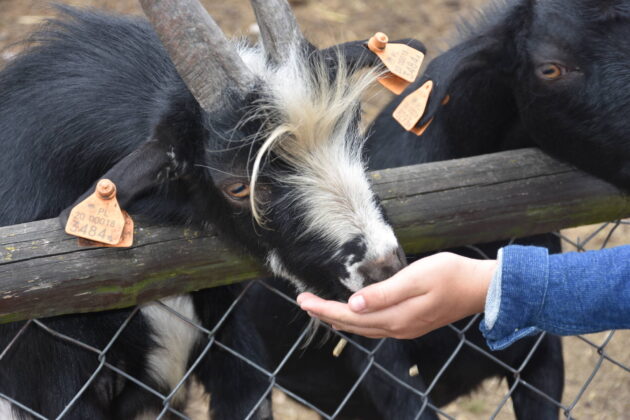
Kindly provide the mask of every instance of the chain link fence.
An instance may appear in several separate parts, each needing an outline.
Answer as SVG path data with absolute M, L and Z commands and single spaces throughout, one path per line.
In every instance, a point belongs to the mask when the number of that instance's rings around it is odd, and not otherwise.
M 416 416 L 420 418 L 427 410 L 434 411 L 441 418 L 513 418 L 510 398 L 517 387 L 525 387 L 556 405 L 564 418 L 621 418 L 627 415 L 629 407 L 627 401 L 630 394 L 630 361 L 627 349 L 630 342 L 630 334 L 612 331 L 592 336 L 576 336 L 565 340 L 566 383 L 563 400 L 558 402 L 522 378 L 521 374 L 538 348 L 544 335 L 539 336 L 521 363 L 516 366 L 510 366 L 466 337 L 479 315 L 462 327 L 447 326 L 459 339 L 450 354 L 433 379 L 422 389 L 411 386 L 406 379 L 393 373 L 377 357 L 386 340 L 379 340 L 375 346 L 368 348 L 353 337 L 333 330 L 324 325 L 335 342 L 343 339 L 347 342 L 346 349 L 351 348 L 363 354 L 364 364 L 348 390 L 333 410 L 327 410 L 314 404 L 307 395 L 298 394 L 280 383 L 278 377 L 291 357 L 299 357 L 312 329 L 306 322 L 295 339 L 283 334 L 281 325 L 275 325 L 280 330 L 277 337 L 286 337 L 288 349 L 280 362 L 272 368 L 262 366 L 219 340 L 217 334 L 255 286 L 291 305 L 296 305 L 293 299 L 263 280 L 256 280 L 248 283 L 213 329 L 207 329 L 162 302 L 155 302 L 164 313 L 197 330 L 203 337 L 203 349 L 173 389 L 167 394 L 160 392 L 108 361 L 108 352 L 134 317 L 138 316 L 139 308 L 134 309 L 103 348 L 96 348 L 51 328 L 45 319 L 27 321 L 0 354 L 0 364 L 29 329 L 39 329 L 54 337 L 92 353 L 98 364 L 89 377 L 63 410 L 51 418 L 61 419 L 69 417 L 72 409 L 81 399 L 100 373 L 109 370 L 161 400 L 163 409 L 154 417 L 158 419 L 172 418 L 193 419 L 208 418 L 208 397 L 194 381 L 195 368 L 211 349 L 219 349 L 242 361 L 268 379 L 268 386 L 247 418 L 251 417 L 274 391 L 274 414 L 276 419 L 334 419 L 339 415 L 370 372 L 377 371 L 392 384 L 405 390 L 411 398 L 416 397 L 423 402 Z M 510 386 L 486 386 L 484 391 L 457 401 L 445 407 L 438 407 L 432 403 L 432 392 L 453 361 L 466 346 L 504 368 L 515 379 Z M 565 231 L 557 234 L 562 241 L 564 251 L 583 251 L 628 243 L 630 239 L 630 221 L 621 220 L 597 226 Z M 19 407 L 36 419 L 47 419 L 43 414 L 0 392 L 1 398 Z M 177 410 L 171 402 L 183 387 L 187 387 L 189 401 L 185 410 Z M 595 381 L 602 371 L 614 367 L 614 380 Z M 575 348 L 580 346 L 588 348 L 596 356 L 585 360 Z M 487 257 L 478 248 L 469 247 L 478 252 L 481 258 Z M 300 403 L 294 406 L 286 396 Z M 602 386 L 604 390 L 598 393 L 596 386 Z M 415 366 L 421 375 L 424 368 Z M 40 389 L 32 392 L 45 392 Z
M 181 323 L 181 328 L 193 328 L 201 334 L 203 343 L 200 354 L 168 393 L 158 391 L 113 363 L 107 355 L 133 320 L 140 315 L 138 308 L 134 309 L 105 346 L 97 348 L 51 328 L 49 320 L 44 319 L 25 322 L 4 348 L 0 348 L 0 364 L 5 363 L 12 352 L 17 351 L 21 339 L 32 330 L 37 330 L 56 340 L 61 340 L 93 355 L 96 366 L 71 399 L 64 402 L 64 409 L 49 418 L 30 407 L 0 392 L 0 418 L 2 414 L 3 399 L 22 409 L 34 419 L 67 419 L 100 375 L 107 372 L 117 375 L 162 402 L 162 410 L 153 418 L 199 419 L 208 418 L 209 398 L 195 381 L 196 366 L 212 351 L 218 349 L 239 360 L 268 379 L 268 387 L 255 406 L 264 404 L 268 395 L 273 392 L 274 418 L 282 420 L 336 418 L 372 372 L 378 372 L 392 385 L 405 391 L 409 398 L 418 398 L 422 403 L 416 417 L 432 410 L 441 418 L 456 419 L 515 418 L 509 398 L 518 387 L 525 387 L 558 406 L 562 418 L 627 418 L 630 408 L 630 331 L 614 331 L 586 336 L 564 338 L 565 388 L 562 401 L 556 401 L 522 378 L 520 374 L 528 365 L 541 343 L 542 336 L 535 341 L 519 365 L 510 366 L 469 339 L 477 317 L 461 327 L 452 326 L 446 327 L 457 339 L 433 379 L 421 389 L 409 385 L 407 375 L 394 374 L 378 357 L 388 340 L 381 340 L 369 348 L 357 340 L 323 326 L 330 333 L 333 344 L 343 338 L 348 341 L 344 352 L 353 351 L 362 353 L 363 365 L 333 408 L 323 408 L 314 403 L 311 395 L 294 392 L 280 383 L 279 378 L 288 363 L 303 354 L 303 346 L 312 331 L 306 322 L 295 336 L 285 336 L 286 352 L 275 366 L 261 366 L 217 338 L 218 333 L 226 327 L 231 316 L 243 309 L 241 305 L 256 288 L 290 305 L 295 305 L 293 299 L 263 280 L 249 282 L 213 329 L 205 328 L 160 301 L 155 304 L 163 314 Z M 444 36 L 452 25 L 454 12 L 461 9 L 468 12 L 476 6 L 485 4 L 487 0 L 473 0 L 466 2 L 430 0 L 422 3 L 421 8 L 416 1 L 396 2 L 395 6 L 379 2 L 379 7 L 388 9 L 388 13 L 375 12 L 371 7 L 377 2 L 292 2 L 309 4 L 297 11 L 302 24 L 320 45 L 331 45 L 335 39 L 358 39 L 379 30 L 418 38 L 431 45 Z M 498 385 L 488 380 L 480 391 L 441 408 L 432 403 L 432 397 L 438 385 L 458 356 L 465 350 L 471 350 L 507 371 L 515 380 L 509 388 L 502 379 Z M 565 251 L 580 251 L 630 243 L 630 221 L 625 220 L 559 233 Z M 50 11 L 43 9 L 45 2 L 6 1 L 0 19 L 0 48 L 24 37 Z M 248 27 L 254 20 L 244 21 L 251 13 L 248 2 L 206 2 L 224 28 L 233 31 Z M 110 8 L 119 12 L 139 12 L 135 1 L 113 0 L 90 0 L 80 1 L 60 0 L 61 2 Z M 175 408 L 173 401 L 184 387 L 189 387 L 189 402 L 184 409 Z M 387 98 L 367 104 L 368 114 L 377 114 Z M 18 50 L 6 49 L 0 56 L 0 65 L 13 59 Z M 334 27 L 336 38 L 328 37 L 322 27 Z M 479 249 L 472 247 L 482 259 L 486 256 Z M 422 377 L 424 368 L 420 362 L 418 370 Z M 32 392 L 46 392 L 50 390 L 37 389 Z

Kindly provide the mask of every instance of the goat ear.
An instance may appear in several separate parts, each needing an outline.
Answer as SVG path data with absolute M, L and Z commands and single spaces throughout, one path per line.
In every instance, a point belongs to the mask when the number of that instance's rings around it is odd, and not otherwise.
M 137 149 L 122 159 L 104 174 L 100 179 L 109 179 L 116 185 L 117 199 L 121 208 L 125 209 L 135 199 L 141 196 L 153 188 L 167 181 L 175 179 L 182 175 L 185 165 L 177 161 L 174 151 L 162 142 L 153 139 L 144 143 Z M 59 220 L 62 226 L 66 225 L 71 209 L 85 199 L 95 191 L 97 181 L 69 207 L 63 210 L 59 216 Z
M 402 96 L 406 96 L 418 89 L 428 81 L 433 81 L 433 87 L 424 113 L 415 127 L 423 127 L 431 121 L 444 102 L 451 94 L 456 96 L 457 92 L 451 92 L 451 86 L 455 80 L 477 70 L 491 62 L 496 55 L 501 43 L 495 38 L 484 36 L 479 36 L 464 42 L 448 50 L 431 61 L 422 76 L 405 90 Z
M 359 40 L 340 44 L 321 50 L 326 62 L 330 62 L 333 67 L 337 64 L 341 58 L 349 70 L 354 71 L 366 68 L 384 68 L 381 60 L 372 52 L 367 47 L 368 40 Z M 426 54 L 426 48 L 424 44 L 416 39 L 406 38 L 389 42 L 392 43 L 405 44 Z

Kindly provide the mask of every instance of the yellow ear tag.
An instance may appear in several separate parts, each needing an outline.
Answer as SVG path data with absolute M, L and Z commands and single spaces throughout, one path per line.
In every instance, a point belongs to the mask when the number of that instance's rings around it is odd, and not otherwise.
M 133 245 L 134 225 L 133 220 L 129 214 L 123 210 L 122 212 L 125 219 L 125 223 L 120 241 L 114 245 L 104 243 L 90 240 L 82 238 L 78 238 L 78 245 L 86 247 L 130 247 Z
M 423 53 L 407 45 L 401 44 L 388 44 L 388 38 L 386 34 L 378 32 L 368 40 L 368 48 L 378 56 L 389 72 L 383 76 L 379 78 L 379 82 L 389 90 L 396 94 L 401 94 L 416 78 L 418 74 L 424 58 Z
M 428 100 L 433 87 L 433 82 L 429 80 L 418 89 L 405 97 L 393 113 L 393 117 L 405 130 L 414 132 L 415 134 L 420 135 L 424 133 L 431 121 L 430 121 L 421 127 L 417 128 L 415 126 L 422 117 L 425 111 Z
M 100 242 L 111 245 L 115 245 L 120 242 L 123 232 L 125 224 L 125 218 L 116 199 L 116 188 L 113 182 L 106 179 L 101 179 L 96 186 L 95 192 L 73 208 L 70 214 L 65 230 L 68 234 L 93 241 Z

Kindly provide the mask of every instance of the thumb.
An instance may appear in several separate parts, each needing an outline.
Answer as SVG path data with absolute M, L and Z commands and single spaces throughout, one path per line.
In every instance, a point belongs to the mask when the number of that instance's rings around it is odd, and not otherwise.
M 392 306 L 419 294 L 423 294 L 422 282 L 417 269 L 413 264 L 408 266 L 390 278 L 381 282 L 373 284 L 362 289 L 352 295 L 348 301 L 348 305 L 352 311 L 360 313 L 368 313 Z

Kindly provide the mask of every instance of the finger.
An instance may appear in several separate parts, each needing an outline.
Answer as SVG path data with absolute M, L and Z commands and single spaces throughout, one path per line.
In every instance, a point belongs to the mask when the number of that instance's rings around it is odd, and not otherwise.
M 368 313 L 356 313 L 351 310 L 348 305 L 334 301 L 327 301 L 313 295 L 301 301 L 301 309 L 308 311 L 310 315 L 330 324 L 335 325 L 346 331 L 374 335 L 378 332 L 380 336 L 399 338 L 417 337 L 444 325 L 443 321 L 434 318 L 433 313 L 435 309 L 425 295 L 417 296 L 381 310 Z
M 308 292 L 303 292 L 298 295 L 296 299 L 297 304 L 300 305 L 304 300 L 316 298 L 314 299 L 322 299 L 313 294 Z
M 422 277 L 425 271 L 421 259 L 403 269 L 390 278 L 381 282 L 370 285 L 357 292 L 349 299 L 348 303 L 351 309 L 356 312 L 365 313 L 376 311 L 392 306 L 424 292 L 426 287 L 423 284 Z
M 404 301 L 396 305 L 375 312 L 343 317 L 344 319 L 332 318 L 325 313 L 313 313 L 318 319 L 336 326 L 345 331 L 350 331 L 361 335 L 398 338 L 414 338 L 425 334 L 454 320 L 436 319 L 433 315 L 434 310 L 426 296 L 419 296 Z
M 305 296 L 300 299 L 300 308 L 321 319 L 323 317 L 333 321 L 335 321 L 330 323 L 352 325 L 358 323 L 360 315 L 353 312 L 349 309 L 347 304 L 335 301 L 328 301 L 313 295 Z
M 408 301 L 375 312 L 358 314 L 349 309 L 347 304 L 334 301 L 327 301 L 315 296 L 301 299 L 301 308 L 306 311 L 312 316 L 334 325 L 343 326 L 345 331 L 349 328 L 364 328 L 385 331 L 391 331 L 392 320 L 402 320 L 407 318 L 413 306 L 407 305 Z
M 413 339 L 424 335 L 434 330 L 433 326 L 423 325 L 416 325 L 412 328 L 399 330 L 394 330 L 386 328 L 376 328 L 361 326 L 342 324 L 334 324 L 335 321 L 324 317 L 318 318 L 317 319 L 327 324 L 330 324 L 334 329 L 351 333 L 370 338 L 384 338 L 407 339 Z
M 349 333 L 360 335 L 369 338 L 384 338 L 389 336 L 387 331 L 380 329 L 376 328 L 358 327 L 349 325 L 329 324 L 336 330 L 343 331 Z M 327 323 L 329 322 L 322 319 L 323 322 Z
M 386 326 L 391 318 L 392 314 L 388 312 L 384 314 L 381 312 L 365 314 L 358 314 L 350 310 L 347 304 L 342 303 L 335 301 L 327 301 L 315 296 L 301 300 L 301 308 L 309 313 L 310 316 L 317 318 L 332 325 L 338 326 L 345 331 L 361 329 L 367 331 L 379 331 L 380 335 L 385 334 Z

